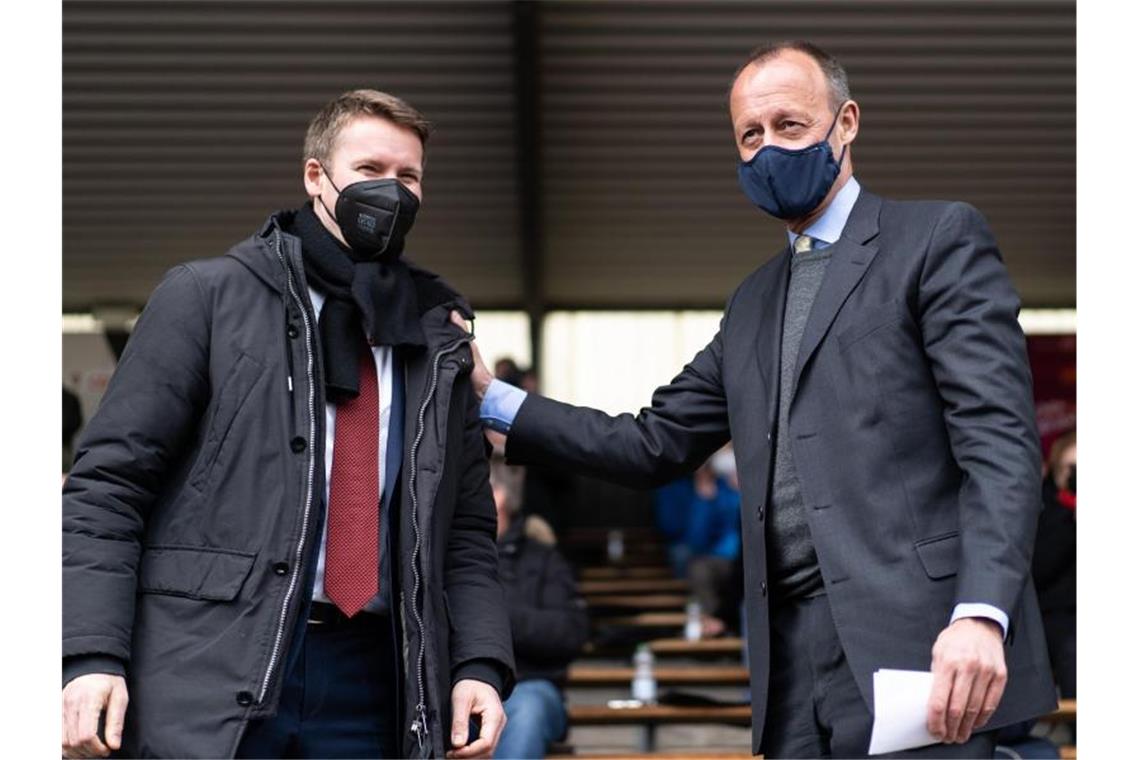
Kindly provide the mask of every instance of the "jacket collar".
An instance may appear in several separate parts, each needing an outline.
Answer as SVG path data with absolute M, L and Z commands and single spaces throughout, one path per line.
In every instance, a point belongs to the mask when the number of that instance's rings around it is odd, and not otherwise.
M 882 199 L 862 187 L 839 238 L 832 246 L 832 257 L 806 323 L 800 345 L 793 383 L 793 398 L 805 367 L 815 353 L 847 297 L 861 280 L 878 251 L 879 216 Z M 788 244 L 774 262 L 771 274 L 763 279 L 758 288 L 759 310 L 756 360 L 765 387 L 769 430 L 774 423 L 778 405 L 779 371 L 781 359 L 781 344 L 792 249 Z
M 286 210 L 275 212 L 264 222 L 256 233 L 232 247 L 225 255 L 236 260 L 276 293 L 283 294 L 287 292 L 287 282 L 285 272 L 277 256 L 277 244 L 280 239 L 282 255 L 289 261 L 296 255 L 296 261 L 292 261 L 295 271 L 300 269 L 300 241 L 294 235 L 284 232 L 284 228 L 295 212 Z
M 811 359 L 847 297 L 862 279 L 878 252 L 879 213 L 882 199 L 864 190 L 858 198 L 839 239 L 832 247 L 832 258 L 808 316 L 800 343 L 791 396 L 793 400 L 804 368 Z

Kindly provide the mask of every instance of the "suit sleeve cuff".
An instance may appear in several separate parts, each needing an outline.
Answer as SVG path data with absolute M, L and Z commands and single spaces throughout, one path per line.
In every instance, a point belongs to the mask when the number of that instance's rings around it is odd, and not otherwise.
M 484 425 L 502 434 L 507 434 L 522 404 L 528 395 L 526 391 L 496 379 L 491 382 L 485 394 L 480 407 L 480 417 Z
M 452 679 L 452 688 L 459 680 L 470 679 L 478 680 L 492 686 L 501 697 L 505 680 L 502 671 L 502 667 L 497 661 L 487 658 L 480 658 L 467 661 L 459 665 L 454 669 Z
M 64 658 L 62 664 L 62 681 L 64 687 L 72 680 L 80 676 L 96 673 L 121 676 L 125 677 L 126 671 L 124 662 L 118 658 L 108 655 L 91 654 L 93 655 L 78 655 Z
M 958 603 L 954 609 L 950 621 L 952 623 L 961 618 L 968 617 L 979 617 L 989 619 L 999 624 L 1003 633 L 1003 641 L 1008 635 L 1008 628 L 1009 620 L 1007 614 L 994 606 L 982 603 Z

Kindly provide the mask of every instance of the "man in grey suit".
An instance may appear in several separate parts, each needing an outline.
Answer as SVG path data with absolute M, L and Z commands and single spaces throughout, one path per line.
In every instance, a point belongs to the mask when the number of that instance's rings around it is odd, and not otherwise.
M 474 380 L 486 424 L 507 434 L 507 457 L 520 463 L 558 465 L 626 484 L 652 487 L 693 469 L 730 437 L 735 445 L 741 486 L 745 581 L 753 714 L 753 750 L 774 757 L 865 756 L 873 717 L 872 672 L 881 668 L 934 671 L 934 686 L 928 704 L 928 728 L 942 743 L 906 752 L 911 757 L 990 757 L 993 729 L 1049 712 L 1055 705 L 1039 610 L 1028 574 L 1040 496 L 1040 456 L 1024 337 L 1017 320 L 1019 302 L 982 214 L 964 203 L 890 201 L 863 190 L 852 175 L 851 145 L 858 134 L 860 107 L 850 98 L 845 71 L 833 57 L 809 43 L 793 42 L 758 49 L 737 73 L 729 100 L 742 189 L 757 206 L 787 222 L 788 247 L 745 279 L 728 301 L 718 334 L 637 416 L 577 408 L 493 382 L 483 368 Z

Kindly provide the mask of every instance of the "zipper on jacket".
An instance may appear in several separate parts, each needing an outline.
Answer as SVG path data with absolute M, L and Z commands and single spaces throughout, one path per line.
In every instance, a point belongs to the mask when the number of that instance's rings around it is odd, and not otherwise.
M 411 610 L 419 633 L 419 644 L 416 662 L 417 703 L 415 707 L 415 718 L 410 728 L 421 751 L 427 738 L 427 718 L 425 700 L 424 668 L 426 639 L 424 633 L 423 621 L 419 611 L 419 600 L 421 580 L 419 568 L 419 557 L 422 538 L 418 520 L 417 467 L 418 450 L 424 434 L 426 413 L 438 386 L 439 370 L 442 358 L 472 341 L 473 336 L 466 336 L 450 346 L 439 350 L 433 358 L 431 379 L 418 412 L 416 433 L 411 447 L 409 485 L 412 507 L 412 521 L 415 541 L 412 553 L 413 587 Z
M 276 254 L 285 271 L 288 291 L 300 311 L 304 325 L 306 353 L 306 373 L 308 384 L 309 445 L 308 467 L 302 525 L 295 551 L 290 580 L 280 611 L 270 660 L 263 679 L 257 700 L 259 704 L 264 701 L 273 672 L 279 661 L 289 606 L 296 591 L 301 568 L 304 548 L 307 537 L 311 510 L 315 466 L 314 441 L 316 433 L 314 371 L 314 359 L 312 349 L 312 326 L 308 314 L 298 293 L 292 273 L 282 252 L 280 230 L 274 229 L 274 245 Z M 292 393 L 292 376 L 289 381 Z
M 285 326 L 286 330 L 285 349 L 288 370 L 287 383 L 290 404 L 289 425 L 291 439 L 296 436 L 296 416 L 293 412 L 293 405 L 295 401 L 295 386 L 294 382 L 295 368 L 291 343 L 295 335 L 288 308 L 286 312 Z M 302 316 L 305 313 L 302 308 Z

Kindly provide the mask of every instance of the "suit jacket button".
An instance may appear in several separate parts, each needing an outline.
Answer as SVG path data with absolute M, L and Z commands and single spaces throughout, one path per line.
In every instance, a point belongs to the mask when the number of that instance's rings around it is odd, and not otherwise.
M 290 443 L 291 450 L 295 453 L 302 453 L 306 448 L 306 442 L 303 437 L 297 436 L 292 439 Z
M 763 507 L 759 507 L 757 511 L 758 520 L 763 522 L 765 515 L 765 511 Z
M 253 701 L 253 697 L 251 693 L 247 691 L 240 691 L 236 696 L 236 701 L 238 705 L 245 707 L 251 705 Z
M 278 562 L 273 565 L 273 571 L 276 575 L 283 576 L 287 574 L 289 569 L 289 565 L 285 562 Z
M 769 443 L 770 443 L 772 439 L 772 435 L 770 432 L 766 434 L 766 438 Z
M 761 594 L 762 596 L 766 596 L 767 590 L 767 586 L 766 582 L 762 581 L 760 584 L 760 588 Z

